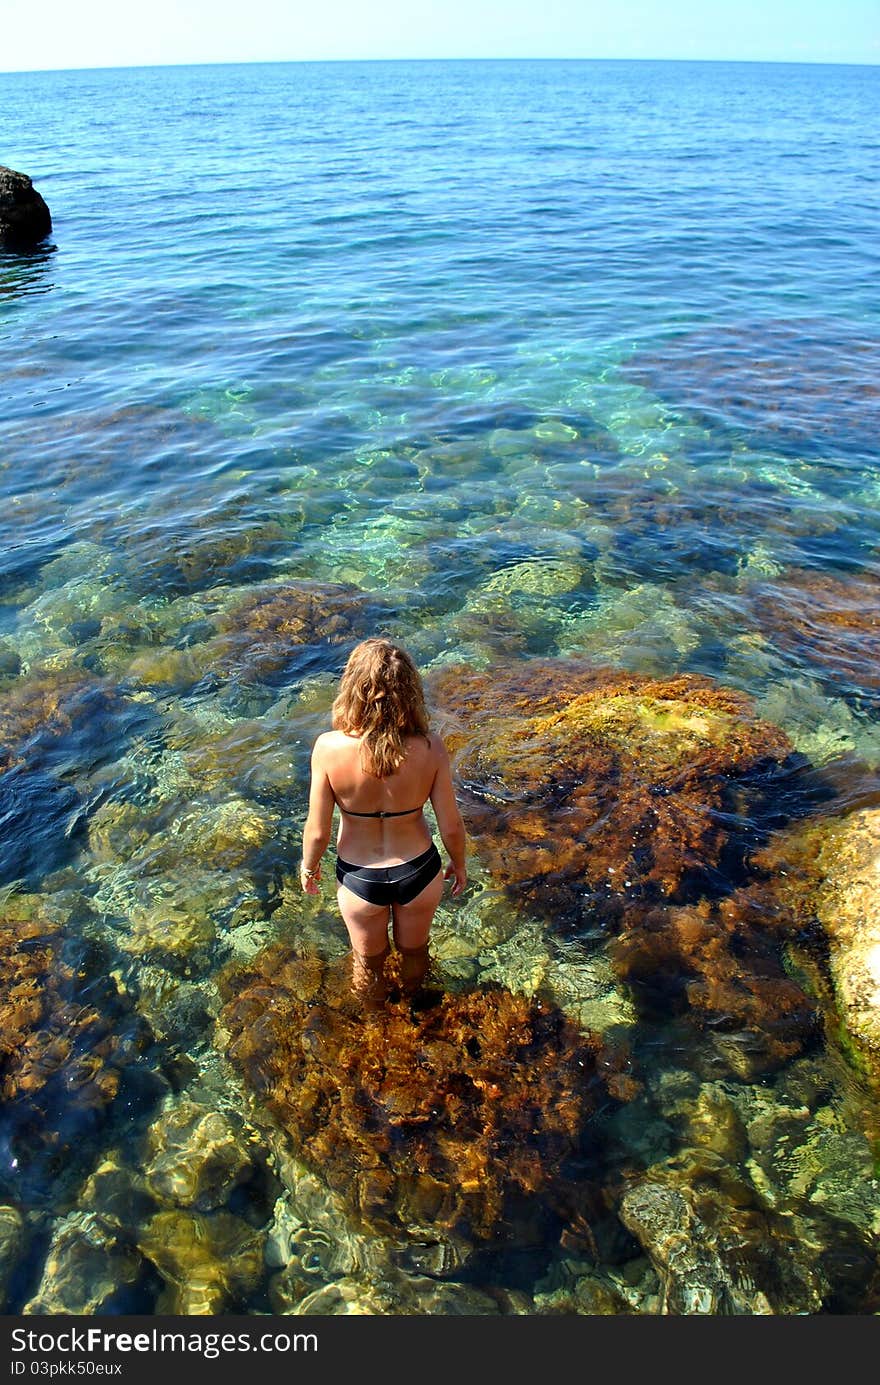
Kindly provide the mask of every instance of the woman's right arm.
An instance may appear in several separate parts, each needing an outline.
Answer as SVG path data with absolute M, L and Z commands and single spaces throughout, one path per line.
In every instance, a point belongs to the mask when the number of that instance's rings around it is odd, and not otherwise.
M 440 736 L 435 736 L 438 765 L 430 796 L 442 842 L 450 857 L 450 861 L 444 873 L 445 879 L 454 878 L 452 897 L 460 895 L 467 885 L 467 872 L 465 860 L 466 836 L 463 820 L 456 801 L 448 753 Z
M 327 775 L 322 752 L 322 737 L 319 736 L 314 745 L 311 760 L 311 777 L 308 815 L 303 829 L 303 847 L 300 871 L 302 887 L 305 893 L 315 895 L 319 894 L 320 862 L 330 840 L 335 799 Z

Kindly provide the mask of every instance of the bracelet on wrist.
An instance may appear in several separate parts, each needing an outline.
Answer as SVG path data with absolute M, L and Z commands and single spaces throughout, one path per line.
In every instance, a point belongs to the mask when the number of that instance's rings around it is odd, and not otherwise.
M 305 875 L 308 880 L 320 880 L 320 864 L 313 870 L 306 867 L 304 861 L 301 864 L 301 873 Z

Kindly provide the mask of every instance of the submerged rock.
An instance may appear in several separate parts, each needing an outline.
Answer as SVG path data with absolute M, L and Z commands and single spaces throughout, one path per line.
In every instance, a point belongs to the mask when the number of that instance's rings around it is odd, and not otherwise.
M 837 817 L 818 818 L 778 834 L 755 857 L 755 865 L 769 875 L 779 904 L 789 910 L 807 938 L 819 923 L 828 946 L 827 970 L 840 1023 L 831 1030 L 842 1042 L 845 1051 L 876 1092 L 880 1092 L 880 809 L 868 807 Z
M 366 1018 L 347 995 L 334 995 L 330 970 L 319 994 L 314 989 L 315 957 L 303 961 L 280 944 L 260 954 L 248 968 L 229 973 L 222 988 L 228 999 L 220 1017 L 230 1058 L 285 1129 L 296 1152 L 347 1200 L 352 1214 L 366 1227 L 435 1240 L 451 1234 L 485 1241 L 503 1224 L 510 1238 L 538 1242 L 567 1193 L 566 1161 L 586 1155 L 589 1123 L 600 1102 L 610 1101 L 607 1081 L 614 1077 L 616 1059 L 600 1052 L 598 1041 L 580 1035 L 557 1008 L 491 986 L 460 995 L 446 994 L 417 1009 L 401 1000 Z
M 578 563 L 569 559 L 552 557 L 536 557 L 523 560 L 497 570 L 483 585 L 483 592 L 508 595 L 553 596 L 574 591 L 580 586 L 585 573 Z
M 18 653 L 7 640 L 0 639 L 0 687 L 18 678 L 21 672 L 21 659 Z
M 52 226 L 50 211 L 43 198 L 34 187 L 30 177 L 5 166 L 0 166 L 0 247 L 13 250 L 26 250 L 38 244 L 50 233 Z
M 376 1281 L 391 1274 L 396 1246 L 384 1239 L 356 1229 L 351 1225 L 345 1197 L 328 1189 L 326 1183 L 306 1166 L 293 1151 L 284 1131 L 268 1122 L 263 1134 L 271 1149 L 272 1164 L 283 1190 L 275 1203 L 273 1217 L 268 1228 L 265 1256 L 267 1266 L 282 1271 L 272 1282 L 288 1303 L 313 1290 L 319 1284 L 347 1276 L 361 1277 Z
M 719 901 L 702 900 L 693 906 L 627 910 L 622 933 L 610 945 L 616 972 L 632 986 L 637 1005 L 644 1015 L 684 1014 L 707 1035 L 718 1056 L 736 1076 L 749 1080 L 780 1065 L 804 1049 L 822 1031 L 814 1003 L 785 969 L 783 948 L 787 936 L 794 932 L 787 915 L 756 889 L 743 889 Z
M 0 1205 L 0 1313 L 5 1312 L 7 1287 L 21 1255 L 25 1241 L 25 1224 L 21 1213 L 16 1207 L 9 1205 Z
M 237 1187 L 251 1178 L 255 1171 L 253 1155 L 240 1130 L 236 1128 L 228 1115 L 218 1110 L 209 1110 L 184 1097 L 172 1102 L 150 1128 L 148 1134 L 149 1158 L 145 1169 L 147 1188 L 161 1203 L 207 1212 L 222 1207 Z
M 355 639 L 357 631 L 364 628 L 368 597 L 353 585 L 305 582 L 275 582 L 254 588 L 218 618 L 220 633 L 217 641 L 218 669 L 224 677 L 233 672 L 266 681 L 283 669 L 298 648 L 316 643 L 334 643 Z
M 111 685 L 89 676 L 76 668 L 58 671 L 41 671 L 19 679 L 4 693 L 0 707 L 0 768 L 31 759 L 35 748 L 87 726 L 91 729 L 99 719 L 118 717 L 124 706 L 117 690 Z
M 772 679 L 757 704 L 760 713 L 777 724 L 784 725 L 796 748 L 816 767 L 829 767 L 847 755 L 873 769 L 880 767 L 880 723 L 856 710 L 842 697 L 830 697 L 818 679 L 806 677 L 802 674 L 786 679 L 778 676 L 778 658 L 774 656 L 768 658 L 768 669 L 760 676 Z M 733 660 L 728 660 L 727 671 L 738 679 L 754 680 L 754 669 L 749 667 L 750 659 L 740 660 L 740 672 L 735 672 Z
M 614 920 L 633 898 L 683 903 L 713 883 L 721 866 L 730 867 L 757 826 L 792 747 L 781 729 L 755 717 L 748 696 L 692 674 L 660 681 L 571 661 L 528 661 L 478 672 L 462 667 L 443 668 L 429 680 L 433 700 L 450 718 L 445 739 L 453 752 L 462 810 L 478 851 L 493 875 L 521 899 L 562 921 L 598 910 Z
M 96 1214 L 107 1225 L 127 1235 L 141 1222 L 158 1210 L 154 1199 L 148 1190 L 141 1170 L 130 1163 L 121 1149 L 106 1150 L 80 1191 L 77 1200 L 80 1210 Z
M 372 1316 L 405 1315 L 493 1315 L 498 1315 L 501 1311 L 495 1299 L 475 1286 L 464 1284 L 438 1283 L 430 1279 L 410 1279 L 399 1276 L 391 1281 L 387 1279 L 378 1284 L 368 1283 L 352 1278 L 340 1279 L 307 1293 L 290 1307 L 281 1306 L 276 1310 L 295 1315 L 368 1315 Z
M 263 1234 L 243 1220 L 224 1211 L 203 1215 L 174 1210 L 160 1212 L 149 1221 L 140 1234 L 139 1249 L 155 1266 L 165 1281 L 166 1286 L 156 1305 L 156 1312 L 174 1315 L 212 1315 L 235 1310 L 255 1290 L 263 1275 Z
M 335 1237 L 320 1227 L 308 1226 L 298 1222 L 293 1226 L 284 1226 L 276 1208 L 275 1221 L 271 1229 L 266 1253 L 267 1261 L 284 1265 L 285 1283 L 288 1291 L 296 1283 L 309 1287 L 300 1291 L 300 1296 L 314 1288 L 316 1280 L 328 1281 L 364 1269 L 359 1252 L 362 1244 L 371 1244 L 366 1238 L 351 1237 L 343 1228 Z M 380 1243 L 373 1241 L 377 1248 Z
M 464 658 L 473 667 L 481 667 L 498 661 L 524 655 L 531 649 L 544 649 L 552 623 L 561 619 L 561 612 L 542 599 L 522 603 L 503 593 L 477 588 L 468 594 L 464 604 L 446 617 L 445 624 L 451 648 L 456 651 L 456 663 Z
M 634 1312 L 626 1299 L 611 1285 L 598 1276 L 590 1273 L 586 1273 L 573 1278 L 571 1283 L 553 1288 L 541 1286 L 535 1297 L 533 1311 L 546 1315 L 577 1315 L 600 1316 L 627 1315 Z
M 105 969 L 105 958 L 68 942 L 61 922 L 51 917 L 46 899 L 39 895 L 10 895 L 0 907 L 0 1090 L 3 1099 L 5 1127 L 10 1132 L 19 1168 L 25 1168 L 32 1157 L 74 1160 L 83 1131 L 90 1129 L 117 1094 L 123 1069 L 149 1041 L 145 1026 L 127 1013 L 127 1006 Z
M 188 956 L 180 958 L 166 957 L 175 969 L 146 961 L 142 957 L 137 960 L 136 1005 L 139 1013 L 144 1016 L 157 1039 L 189 1053 L 212 1023 L 211 1008 L 213 998 L 212 989 L 207 981 L 187 980 L 180 974 L 181 970 L 205 977 L 208 969 L 190 966 Z
M 209 964 L 216 939 L 216 932 L 212 914 L 215 909 L 230 904 L 229 894 L 213 893 L 207 883 L 189 881 L 186 891 L 177 890 L 172 884 L 156 883 L 155 889 L 141 891 L 139 900 L 130 907 L 128 914 L 129 932 L 119 939 L 121 946 L 136 957 L 148 961 L 157 961 L 169 969 L 187 976 Z
M 862 706 L 867 697 L 876 708 L 880 694 L 880 577 L 875 571 L 847 572 L 844 578 L 810 569 L 792 569 L 778 580 L 760 584 L 742 598 L 763 634 L 779 649 L 792 656 L 800 667 L 808 668 L 837 691 Z
M 697 619 L 688 611 L 679 607 L 667 587 L 645 581 L 621 591 L 613 588 L 604 592 L 588 610 L 569 615 L 557 638 L 558 648 L 563 655 L 582 657 L 620 667 L 634 667 L 640 672 L 666 676 L 698 647 L 702 633 Z
M 82 1315 L 126 1311 L 126 1300 L 145 1273 L 146 1267 L 140 1254 L 119 1236 L 112 1225 L 92 1213 L 73 1212 L 56 1224 L 38 1289 L 21 1311 L 26 1315 Z
M 876 1244 L 880 1231 L 880 1180 L 876 1175 L 876 1159 L 866 1138 L 848 1128 L 840 1113 L 829 1107 L 820 1107 L 812 1121 L 803 1119 L 801 1114 L 776 1107 L 764 1119 L 753 1121 L 748 1129 L 754 1152 L 748 1168 L 755 1184 L 760 1187 L 765 1198 L 786 1206 L 797 1205 L 807 1213 L 822 1212 L 834 1219 L 835 1239 L 844 1240 L 840 1233 L 841 1223 L 848 1223 L 854 1230 L 854 1242 L 874 1258 L 876 1273 L 880 1277 L 880 1267 L 876 1263 Z
M 188 649 L 171 646 L 152 647 L 134 656 L 128 668 L 128 677 L 147 686 L 166 684 L 183 687 L 192 685 L 208 675 L 222 683 L 233 681 L 248 685 L 255 683 L 277 684 L 285 678 L 297 656 L 312 646 L 355 641 L 377 611 L 377 605 L 355 586 L 329 583 L 273 581 L 240 592 L 213 618 L 218 633 Z
M 207 587 L 216 581 L 237 582 L 260 579 L 289 544 L 291 535 L 277 517 L 254 509 L 248 497 L 241 491 L 235 496 L 222 499 L 211 496 L 201 513 L 193 511 L 191 495 L 178 498 L 179 516 L 173 524 L 169 518 L 174 512 L 174 496 L 162 499 L 167 508 L 158 518 L 143 514 L 137 526 L 131 526 L 123 538 L 133 584 L 145 594 L 185 595 Z M 173 437 L 177 455 L 191 434 L 204 447 L 203 429 L 193 426 L 193 421 L 182 416 Z M 130 425 L 126 430 L 127 437 L 137 430 Z
M 191 796 L 186 806 L 172 799 L 157 811 L 132 810 L 130 804 L 108 805 L 96 815 L 99 831 L 95 844 L 116 849 L 102 852 L 108 860 L 120 859 L 129 865 L 131 874 L 143 879 L 176 877 L 189 868 L 193 877 L 200 870 L 214 873 L 239 871 L 257 851 L 277 835 L 278 816 L 254 802 L 240 797 L 228 797 L 220 803 Z
M 672 401 L 675 407 L 710 422 L 715 431 L 721 425 L 735 427 L 740 447 L 743 435 L 794 448 L 805 457 L 817 452 L 824 459 L 830 444 L 836 454 L 848 449 L 860 457 L 875 445 L 880 423 L 877 384 L 880 343 L 858 324 L 848 325 L 839 316 L 830 322 L 764 319 L 699 327 L 659 343 L 652 352 L 640 351 L 625 368 L 624 374 Z M 846 389 L 839 388 L 839 361 L 847 361 Z
M 302 767 L 298 753 L 302 742 L 301 730 L 289 714 L 285 701 L 273 705 L 262 717 L 238 719 L 217 729 L 209 729 L 188 721 L 179 708 L 167 738 L 171 753 L 179 756 L 182 772 L 190 776 L 201 792 L 228 791 L 232 786 L 265 799 L 270 796 L 286 803 L 302 785 Z
M 702 1087 L 693 1105 L 685 1112 L 684 1132 L 687 1142 L 695 1146 L 708 1149 L 720 1155 L 727 1163 L 734 1164 L 740 1162 L 745 1156 L 748 1146 L 745 1127 L 734 1104 L 726 1094 L 717 1087 Z
M 782 1217 L 765 1210 L 749 1187 L 723 1172 L 723 1165 L 710 1177 L 695 1178 L 691 1168 L 657 1165 L 625 1192 L 620 1204 L 620 1218 L 648 1255 L 660 1280 L 662 1291 L 660 1313 L 676 1315 L 706 1315 L 729 1314 L 766 1315 L 819 1312 L 828 1284 L 813 1264 L 809 1245 L 804 1247 Z
M 230 927 L 262 914 L 264 907 L 250 870 L 257 868 L 260 854 L 277 836 L 278 816 L 244 798 L 230 798 L 221 803 L 193 799 L 186 807 L 171 799 L 152 812 L 142 812 L 127 805 L 106 805 L 97 813 L 89 834 L 99 859 L 85 872 L 96 887 L 93 897 L 95 907 L 115 922 L 120 947 L 148 963 L 159 963 L 187 977 L 210 965 L 219 927 Z
M 388 1296 L 375 1288 L 356 1280 L 344 1279 L 323 1286 L 308 1293 L 288 1308 L 280 1300 L 280 1310 L 294 1315 L 360 1315 L 383 1316 L 395 1310 L 389 1302 Z
M 150 819 L 143 808 L 134 803 L 109 799 L 99 805 L 90 815 L 88 821 L 88 842 L 90 854 L 94 862 L 101 864 L 109 864 L 127 859 L 150 839 L 151 831 Z

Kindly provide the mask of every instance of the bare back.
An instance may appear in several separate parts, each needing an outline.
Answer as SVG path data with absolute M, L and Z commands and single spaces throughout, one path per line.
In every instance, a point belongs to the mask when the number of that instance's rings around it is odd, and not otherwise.
M 361 738 L 332 730 L 319 737 L 315 747 L 317 766 L 324 771 L 333 798 L 338 806 L 351 812 L 341 811 L 337 842 L 338 854 L 353 864 L 382 866 L 398 864 L 413 859 L 430 846 L 431 836 L 421 808 L 434 792 L 439 770 L 446 762 L 445 750 L 438 737 L 406 737 L 406 758 L 399 770 L 381 779 L 365 773 L 360 764 Z M 400 815 L 388 817 L 362 816 L 380 812 Z

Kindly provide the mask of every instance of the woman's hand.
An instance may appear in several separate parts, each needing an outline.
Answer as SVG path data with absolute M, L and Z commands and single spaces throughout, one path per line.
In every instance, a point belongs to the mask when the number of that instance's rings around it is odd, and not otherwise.
M 314 870 L 308 870 L 303 862 L 301 862 L 300 871 L 301 884 L 303 891 L 307 894 L 315 896 L 319 894 L 319 883 L 321 876 L 320 862 Z
M 450 895 L 454 898 L 460 895 L 466 887 L 468 878 L 466 866 L 463 864 L 456 866 L 451 860 L 444 872 L 444 879 L 448 880 L 453 878 L 454 882 Z

